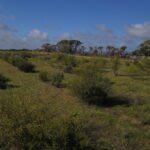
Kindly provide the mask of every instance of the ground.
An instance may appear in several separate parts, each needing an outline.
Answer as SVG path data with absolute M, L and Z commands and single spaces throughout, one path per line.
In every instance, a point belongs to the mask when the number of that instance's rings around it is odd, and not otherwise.
M 8 88 L 4 90 L 0 90 L 0 101 L 7 103 L 8 108 L 11 109 L 11 105 L 13 104 L 13 109 L 9 110 L 17 119 L 17 116 L 21 118 L 19 112 L 23 113 L 21 109 L 24 107 L 28 110 L 34 111 L 38 107 L 42 108 L 47 111 L 48 118 L 52 118 L 55 120 L 74 117 L 77 122 L 82 122 L 85 129 L 90 138 L 89 138 L 93 145 L 98 144 L 102 142 L 106 144 L 108 150 L 112 146 L 114 149 L 123 150 L 125 149 L 148 150 L 149 146 L 150 128 L 150 118 L 149 114 L 150 108 L 149 102 L 150 98 L 150 76 L 143 74 L 138 74 L 134 64 L 128 66 L 124 63 L 129 60 L 122 59 L 119 71 L 119 76 L 114 76 L 111 70 L 111 58 L 103 58 L 95 56 L 90 57 L 82 56 L 75 56 L 79 63 L 72 73 L 65 73 L 65 79 L 63 83 L 65 86 L 61 88 L 57 88 L 53 86 L 49 83 L 42 82 L 39 78 L 39 71 L 46 71 L 50 74 L 55 71 L 59 70 L 63 71 L 63 63 L 57 60 L 57 53 L 29 52 L 34 53 L 35 57 L 29 59 L 36 67 L 36 73 L 25 73 L 21 71 L 11 64 L 1 59 L 0 60 L 0 73 L 8 77 L 12 81 L 8 84 L 13 85 Z M 80 72 L 86 63 L 92 61 L 96 60 L 97 62 L 102 59 L 106 59 L 108 62 L 106 70 L 103 74 L 109 78 L 112 82 L 113 93 L 114 101 L 115 101 L 112 105 L 108 106 L 104 106 L 90 105 L 85 103 L 76 96 L 72 92 L 69 87 L 71 81 L 80 75 Z M 130 100 L 130 104 L 118 103 L 122 96 Z M 138 75 L 129 75 L 134 70 Z M 0 130 L 6 130 L 6 135 L 8 131 L 5 127 L 1 128 Z M 39 114 L 39 118 L 44 116 L 42 115 Z M 11 102 L 9 107 L 9 101 Z M 4 121 L 5 123 L 8 121 Z

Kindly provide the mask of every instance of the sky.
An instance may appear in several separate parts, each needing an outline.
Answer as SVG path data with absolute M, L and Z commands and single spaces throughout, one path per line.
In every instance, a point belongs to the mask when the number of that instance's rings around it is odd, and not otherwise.
M 128 46 L 128 50 L 133 50 L 141 43 L 145 40 L 150 39 L 150 0 L 0 0 L 0 49 L 7 49 L 14 48 L 18 49 L 23 48 L 33 48 L 31 49 L 39 48 L 44 43 L 48 43 L 55 44 L 57 41 L 65 39 L 75 39 L 79 40 L 86 45 L 98 46 L 102 46 L 111 45 L 118 47 L 124 45 Z

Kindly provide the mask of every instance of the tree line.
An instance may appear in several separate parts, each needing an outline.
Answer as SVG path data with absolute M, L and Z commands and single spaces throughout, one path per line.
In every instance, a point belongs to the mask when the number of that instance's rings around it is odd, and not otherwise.
M 116 56 L 114 55 L 118 54 L 122 57 L 126 57 L 128 55 L 145 56 L 150 56 L 150 40 L 146 41 L 141 44 L 140 45 L 137 49 L 131 52 L 127 52 L 127 47 L 128 46 L 124 45 L 119 48 L 117 48 L 111 45 L 105 46 L 107 47 L 99 46 L 88 46 L 90 47 L 84 46 L 82 42 L 78 40 L 62 40 L 57 43 L 58 44 L 53 45 L 49 43 L 46 43 L 42 45 L 41 50 L 48 52 L 58 51 L 60 52 L 72 54 L 89 55 L 94 55 L 111 56 Z

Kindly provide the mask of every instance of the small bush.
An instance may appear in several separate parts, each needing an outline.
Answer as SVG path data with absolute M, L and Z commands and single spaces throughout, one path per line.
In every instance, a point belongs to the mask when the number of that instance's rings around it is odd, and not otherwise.
M 66 67 L 65 65 L 64 72 L 69 73 L 71 73 L 73 70 L 73 66 L 70 64 L 69 63 Z
M 150 74 L 150 59 L 148 58 L 146 58 L 144 59 L 136 64 L 136 65 L 140 70 L 144 72 L 148 75 Z
M 35 66 L 27 61 L 28 60 L 21 58 L 23 57 L 17 56 L 16 56 L 12 58 L 12 64 L 21 70 L 28 73 L 30 72 L 34 72 L 35 70 Z
M 70 73 L 74 70 L 72 69 L 77 66 L 77 61 L 75 57 L 73 56 L 67 56 L 65 59 L 65 65 L 66 65 L 64 69 L 65 72 Z
M 40 72 L 39 71 L 39 76 L 40 80 L 44 81 L 45 82 L 49 81 L 48 73 L 44 71 Z
M 62 82 L 64 79 L 64 74 L 61 72 L 57 72 L 52 75 L 50 80 L 52 85 L 53 85 L 59 88 L 62 84 Z
M 120 64 L 120 57 L 121 56 L 118 55 L 114 56 L 114 57 L 112 61 L 112 70 L 114 75 L 117 76 L 118 74 L 118 72 Z
M 104 78 L 100 75 L 99 76 L 97 72 L 94 67 L 95 66 L 91 66 L 91 67 L 86 69 L 86 70 L 80 79 L 76 79 L 72 84 L 72 89 L 75 94 L 80 98 L 85 101 L 89 103 L 98 104 L 102 103 L 103 100 L 107 97 L 108 93 L 111 88 L 111 84 L 109 80 Z
M 20 52 L 20 56 L 25 59 L 32 58 L 34 55 L 29 52 L 27 52 L 23 51 L 25 52 Z M 18 52 L 18 54 L 19 54 L 19 53 Z
M 57 57 L 57 61 L 63 61 L 66 55 L 62 53 L 57 53 L 59 54 L 55 57 Z
M 8 83 L 10 80 L 1 74 L 0 75 L 0 89 L 4 89 L 7 88 L 8 84 Z
M 126 66 L 130 66 L 130 62 L 128 61 L 125 62 Z
M 77 65 L 77 61 L 75 57 L 76 56 L 67 56 L 65 60 L 65 64 L 68 65 L 72 65 L 72 67 L 76 67 Z
M 20 55 L 13 53 L 15 54 L 11 53 L 3 53 L 0 57 L 4 60 L 11 64 L 15 66 L 19 69 L 23 71 L 28 73 L 29 72 L 34 72 L 35 70 L 35 66 L 28 61 L 27 58 L 31 57 L 27 55 L 29 54 L 28 53 L 24 53 L 18 54 Z

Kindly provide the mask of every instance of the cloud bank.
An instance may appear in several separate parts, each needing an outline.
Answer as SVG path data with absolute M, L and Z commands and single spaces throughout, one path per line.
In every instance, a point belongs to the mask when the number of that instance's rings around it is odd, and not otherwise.
M 16 31 L 15 33 L 14 29 L 10 28 L 8 25 L 4 24 L 1 23 L 0 26 L 0 49 L 16 49 L 29 48 L 33 49 L 38 48 L 44 43 L 49 41 L 48 34 L 37 29 L 34 29 L 29 32 L 26 36 L 22 37 L 20 37 L 16 36 Z
M 131 49 L 135 49 L 139 44 L 145 40 L 146 40 L 150 39 L 150 25 L 149 21 L 141 24 L 133 24 L 126 26 L 125 32 L 123 36 L 119 36 L 114 34 L 113 30 L 109 28 L 104 24 L 100 24 L 95 28 L 97 32 L 84 32 L 68 33 L 68 32 L 60 34 L 59 36 L 55 37 L 51 37 L 52 41 L 56 42 L 63 39 L 75 39 L 79 40 L 84 43 L 86 44 L 84 45 L 100 46 L 113 45 L 118 47 L 122 45 L 126 45 L 129 47 L 129 51 Z M 6 24 L 2 23 L 0 23 L 0 49 L 18 49 L 27 48 L 31 49 L 40 48 L 40 46 L 44 43 L 49 42 L 50 40 L 48 33 L 42 31 L 38 29 L 34 29 L 28 32 L 25 36 L 21 37 L 20 37 L 16 35 L 16 31 L 19 31 L 19 29 L 15 29 Z

